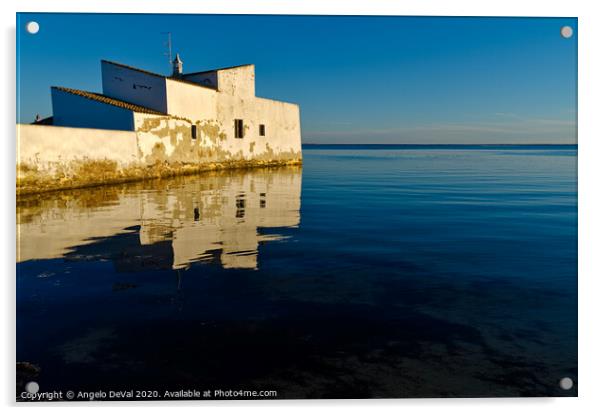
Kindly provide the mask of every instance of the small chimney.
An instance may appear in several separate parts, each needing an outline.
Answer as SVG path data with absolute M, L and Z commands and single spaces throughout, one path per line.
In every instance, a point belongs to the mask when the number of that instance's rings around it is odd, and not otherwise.
M 183 71 L 183 63 L 180 58 L 178 53 L 177 53 L 175 58 L 172 63 L 173 71 L 172 76 L 176 77 L 180 77 L 182 75 Z

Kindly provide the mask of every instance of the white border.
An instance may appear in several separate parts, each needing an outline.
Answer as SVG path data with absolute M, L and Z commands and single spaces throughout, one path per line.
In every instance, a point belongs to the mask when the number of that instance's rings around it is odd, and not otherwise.
M 3 1 L 1 17 L 4 31 L 2 77 L 4 97 L 1 101 L 4 130 L 2 158 L 3 163 L 2 198 L 1 204 L 4 235 L 1 252 L 4 269 L 3 332 L 7 334 L 1 344 L 3 361 L 6 365 L 1 378 L 0 388 L 3 403 L 14 411 L 15 276 L 14 271 L 15 247 L 14 166 L 15 144 L 15 11 L 82 12 L 280 14 L 410 15 L 515 16 L 558 16 L 579 18 L 579 314 L 579 398 L 535 399 L 474 399 L 330 401 L 301 401 L 110 403 L 70 404 L 20 405 L 25 412 L 38 410 L 47 413 L 62 413 L 66 410 L 114 411 L 123 412 L 136 408 L 153 413 L 163 413 L 170 407 L 197 413 L 217 410 L 229 412 L 240 410 L 253 414 L 276 413 L 299 413 L 341 410 L 352 414 L 373 411 L 385 413 L 413 413 L 417 411 L 428 413 L 497 414 L 532 412 L 550 414 L 589 413 L 602 406 L 599 397 L 601 349 L 600 324 L 595 317 L 602 315 L 599 298 L 602 293 L 602 270 L 596 257 L 602 256 L 600 242 L 602 209 L 600 191 L 602 178 L 601 161 L 602 135 L 598 126 L 602 105 L 600 101 L 602 69 L 599 43 L 602 38 L 602 21 L 594 1 L 543 1 L 509 0 L 493 2 L 470 0 L 399 1 L 395 0 L 347 1 L 325 0 L 276 0 L 266 1 L 232 0 L 227 2 L 138 0 L 71 1 L 63 0 L 23 0 L 11 3 Z

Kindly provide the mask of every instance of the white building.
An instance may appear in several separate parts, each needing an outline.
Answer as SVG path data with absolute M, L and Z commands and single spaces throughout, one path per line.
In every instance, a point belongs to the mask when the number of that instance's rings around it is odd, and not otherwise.
M 53 116 L 50 122 L 53 127 L 104 130 L 121 130 L 135 133 L 135 146 L 131 142 L 122 148 L 130 152 L 133 146 L 137 148 L 137 154 L 128 155 L 128 160 L 133 159 L 148 166 L 158 162 L 195 164 L 260 161 L 262 165 L 301 161 L 300 113 L 298 105 L 255 96 L 255 76 L 254 65 L 244 65 L 183 74 L 181 60 L 178 54 L 173 63 L 173 72 L 170 77 L 106 60 L 102 60 L 102 94 L 63 87 L 51 87 Z M 26 148 L 21 142 L 25 154 L 41 154 L 36 147 L 44 138 L 36 137 L 28 141 L 35 147 Z M 47 129 L 43 134 L 61 142 L 70 133 Z M 85 149 L 78 149 L 73 159 L 88 157 Z M 24 136 L 37 135 L 36 130 L 21 129 Z M 80 132 L 89 141 L 93 141 L 94 133 Z M 123 160 L 124 155 L 107 155 L 107 159 Z M 57 143 L 64 155 L 66 145 Z M 63 161 L 70 158 L 65 153 Z M 73 147 L 82 146 L 74 142 Z

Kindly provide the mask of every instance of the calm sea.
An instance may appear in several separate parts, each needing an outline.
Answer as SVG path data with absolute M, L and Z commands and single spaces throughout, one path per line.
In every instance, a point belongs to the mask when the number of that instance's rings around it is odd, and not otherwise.
M 576 388 L 564 392 L 557 384 L 565 376 L 577 379 L 577 148 L 569 146 L 305 146 L 303 167 L 236 171 L 47 194 L 18 201 L 17 326 L 17 361 L 30 363 L 40 370 L 18 370 L 18 384 L 35 379 L 43 390 L 156 390 L 160 394 L 181 389 L 277 391 L 277 398 L 459 397 L 488 396 L 576 396 Z

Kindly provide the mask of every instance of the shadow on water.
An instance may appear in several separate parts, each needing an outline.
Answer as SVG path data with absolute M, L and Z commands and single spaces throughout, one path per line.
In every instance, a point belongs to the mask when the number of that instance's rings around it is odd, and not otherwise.
M 301 203 L 301 168 L 288 168 L 220 173 L 57 193 L 18 201 L 19 262 L 17 266 L 17 360 L 35 365 L 39 372 L 24 366 L 19 376 L 40 382 L 41 390 L 196 389 L 278 390 L 278 398 L 457 397 L 488 396 L 575 396 L 577 390 L 563 391 L 557 387 L 560 376 L 577 378 L 573 252 L 569 250 L 563 257 L 539 241 L 572 241 L 572 234 L 548 237 L 556 228 L 533 226 L 528 235 L 532 250 L 515 251 L 519 215 L 501 216 L 498 209 L 517 209 L 548 222 L 550 214 L 534 216 L 539 205 L 521 194 L 512 198 L 530 201 L 524 204 L 495 201 L 498 211 L 481 201 L 459 204 L 441 197 L 422 208 L 425 198 L 436 194 L 427 184 L 439 182 L 440 160 L 418 178 L 407 173 L 390 183 L 419 186 L 424 195 L 404 188 L 398 195 L 378 186 L 354 194 L 361 181 L 386 182 L 364 173 L 370 166 L 357 162 L 357 173 L 332 171 L 332 158 L 322 165 L 310 155 L 307 159 L 313 170 L 304 176 L 303 207 Z M 471 171 L 446 185 L 461 195 L 476 196 Z M 492 223 L 491 228 L 465 227 L 467 217 L 479 226 L 478 219 Z M 404 168 L 411 169 L 412 158 L 406 158 Z M 538 267 L 547 279 L 538 278 Z M 523 277 L 534 268 L 534 277 Z

